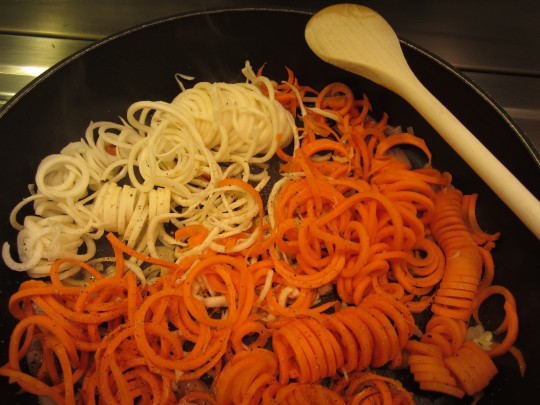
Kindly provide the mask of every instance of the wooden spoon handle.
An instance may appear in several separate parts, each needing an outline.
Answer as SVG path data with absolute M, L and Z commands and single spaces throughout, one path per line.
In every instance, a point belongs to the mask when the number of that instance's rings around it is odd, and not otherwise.
M 531 231 L 540 240 L 540 202 L 493 154 L 443 105 L 425 88 L 417 78 L 413 76 L 401 81 L 393 90 L 399 94 L 411 104 L 441 136 L 455 150 Z
M 521 183 L 459 120 L 430 93 L 416 77 L 410 68 L 403 54 L 396 34 L 385 20 L 371 9 L 353 4 L 337 4 L 325 8 L 311 18 L 306 27 L 305 34 L 309 46 L 322 59 L 343 69 L 360 75 L 393 91 L 409 102 L 484 181 L 535 235 L 540 239 L 540 201 L 528 190 Z

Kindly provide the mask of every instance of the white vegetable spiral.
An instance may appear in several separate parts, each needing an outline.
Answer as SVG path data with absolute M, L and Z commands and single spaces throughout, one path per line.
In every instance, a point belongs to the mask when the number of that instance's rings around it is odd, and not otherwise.
M 294 119 L 273 97 L 272 83 L 265 77 L 256 77 L 248 63 L 243 71 L 249 81 L 245 83 L 198 83 L 191 89 L 184 90 L 170 103 L 159 101 L 140 101 L 132 104 L 120 123 L 92 122 L 87 128 L 83 139 L 69 144 L 58 154 L 47 156 L 39 165 L 35 178 L 36 190 L 13 209 L 9 221 L 18 232 L 17 247 L 19 261 L 13 260 L 8 242 L 3 245 L 2 255 L 7 266 L 14 270 L 27 272 L 32 277 L 47 276 L 52 263 L 61 257 L 76 258 L 85 261 L 94 256 L 98 239 L 106 232 L 113 232 L 120 236 L 128 246 L 155 257 L 164 256 L 162 247 L 172 250 L 183 245 L 167 232 L 166 224 L 177 227 L 198 223 L 209 229 L 208 237 L 197 249 L 211 248 L 218 251 L 225 249 L 218 239 L 242 234 L 233 250 L 239 250 L 252 244 L 257 236 L 253 224 L 259 213 L 257 201 L 242 188 L 230 185 L 218 187 L 223 178 L 236 178 L 254 183 L 259 191 L 269 180 L 265 163 L 274 155 L 279 143 L 283 146 L 290 142 L 295 132 Z M 35 212 L 19 224 L 17 217 L 23 208 L 31 203 Z M 77 274 L 78 267 L 65 264 L 61 277 L 71 277 Z M 266 87 L 266 97 L 259 87 Z M 141 279 L 141 270 L 134 270 Z

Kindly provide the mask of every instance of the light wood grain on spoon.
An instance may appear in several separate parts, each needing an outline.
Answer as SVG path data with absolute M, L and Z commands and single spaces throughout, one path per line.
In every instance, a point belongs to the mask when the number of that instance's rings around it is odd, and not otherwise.
M 415 76 L 405 59 L 397 36 L 389 24 L 375 11 L 366 7 L 352 4 L 337 4 L 326 8 L 315 14 L 309 21 L 305 30 L 306 41 L 313 52 L 323 60 L 338 67 L 366 78 L 396 93 L 409 102 L 520 219 L 536 237 L 540 239 L 540 202 L 455 116 L 432 95 Z

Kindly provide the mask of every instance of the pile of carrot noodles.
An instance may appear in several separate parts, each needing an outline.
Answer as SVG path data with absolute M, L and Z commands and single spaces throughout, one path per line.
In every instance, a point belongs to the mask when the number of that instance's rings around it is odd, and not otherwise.
M 9 362 L 0 368 L 0 374 L 30 393 L 50 398 L 60 404 L 177 404 L 293 404 L 316 403 L 347 404 L 414 404 L 416 392 L 426 391 L 461 398 L 478 399 L 498 371 L 496 358 L 510 352 L 516 359 L 516 372 L 525 373 L 525 361 L 515 342 L 519 331 L 516 300 L 507 288 L 494 284 L 494 264 L 491 253 L 500 235 L 483 232 L 475 214 L 478 195 L 465 195 L 452 184 L 451 174 L 432 168 L 430 149 L 420 137 L 388 124 L 388 116 L 374 120 L 368 96 L 357 97 L 347 85 L 333 82 L 320 90 L 301 85 L 290 69 L 285 81 L 272 83 L 272 96 L 298 121 L 293 148 L 275 150 L 281 162 L 280 173 L 265 204 L 257 188 L 242 178 L 226 178 L 216 186 L 237 191 L 253 200 L 257 210 L 253 226 L 244 233 L 226 234 L 205 246 L 209 229 L 197 223 L 177 227 L 173 237 L 198 252 L 169 261 L 138 251 L 110 231 L 105 236 L 113 251 L 107 273 L 95 262 L 64 258 L 51 265 L 49 279 L 26 280 L 10 299 L 9 310 L 17 321 L 9 343 Z M 494 295 L 503 297 L 501 324 L 492 331 L 482 325 L 484 303 Z M 65 262 L 81 266 L 85 282 L 78 286 L 60 279 Z M 402 149 L 413 148 L 426 158 L 423 166 L 414 168 Z M 414 385 L 403 386 L 397 375 L 411 373 Z M 250 244 L 237 248 L 246 235 L 256 235 Z M 138 270 L 155 274 L 150 283 Z M 130 260 L 140 263 L 135 272 Z M 269 93 L 267 82 L 260 91 Z

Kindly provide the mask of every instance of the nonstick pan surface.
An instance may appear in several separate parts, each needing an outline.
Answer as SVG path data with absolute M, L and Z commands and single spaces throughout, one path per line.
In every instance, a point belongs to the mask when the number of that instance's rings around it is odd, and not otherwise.
M 317 88 L 335 80 L 347 83 L 359 94 L 367 93 L 373 106 L 373 117 L 378 119 L 387 111 L 391 124 L 414 128 L 415 133 L 425 139 L 433 154 L 433 166 L 453 173 L 454 184 L 465 193 L 479 193 L 479 221 L 487 232 L 500 231 L 502 235 L 494 252 L 496 267 L 495 283 L 508 287 L 516 296 L 520 321 L 520 335 L 516 345 L 522 350 L 528 365 L 525 377 L 521 377 L 515 361 L 509 356 L 495 359 L 500 372 L 491 383 L 481 403 L 524 403 L 535 396 L 540 378 L 540 326 L 538 322 L 540 311 L 540 243 L 480 179 L 410 106 L 399 97 L 372 83 L 323 63 L 308 49 L 302 32 L 311 14 L 303 11 L 279 9 L 226 9 L 179 15 L 141 25 L 102 40 L 56 65 L 22 90 L 0 110 L 0 169 L 3 177 L 0 205 L 0 241 L 14 241 L 16 235 L 8 220 L 10 211 L 28 192 L 27 184 L 32 183 L 38 163 L 47 155 L 58 151 L 69 142 L 80 139 L 90 121 L 106 120 L 117 121 L 131 103 L 144 99 L 169 101 L 180 91 L 174 77 L 178 73 L 194 76 L 197 81 L 243 81 L 240 71 L 247 59 L 256 68 L 266 62 L 265 75 L 277 79 L 286 79 L 285 65 L 293 69 L 302 83 Z M 540 196 L 540 157 L 524 134 L 494 100 L 450 65 L 403 39 L 402 46 L 406 57 L 417 76 L 536 196 Z M 5 364 L 10 333 L 15 323 L 6 309 L 9 297 L 26 277 L 8 269 L 0 263 L 0 363 Z M 16 394 L 19 388 L 0 378 L 0 402 L 12 404 L 38 403 L 35 397 Z M 462 403 L 447 397 L 422 393 L 418 397 L 418 403 Z M 405 376 L 404 381 L 414 391 L 416 386 Z

